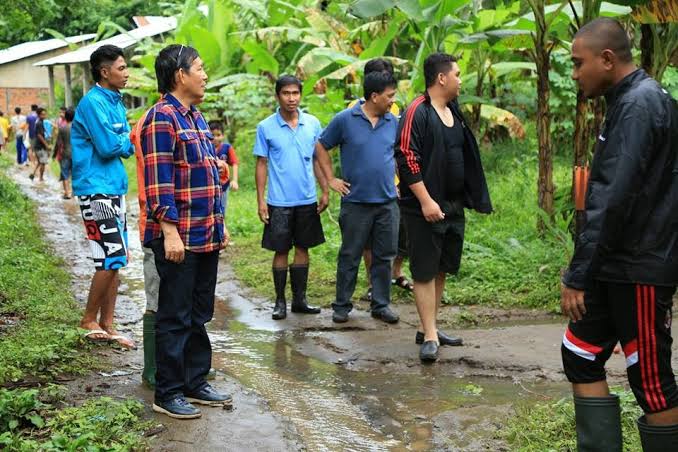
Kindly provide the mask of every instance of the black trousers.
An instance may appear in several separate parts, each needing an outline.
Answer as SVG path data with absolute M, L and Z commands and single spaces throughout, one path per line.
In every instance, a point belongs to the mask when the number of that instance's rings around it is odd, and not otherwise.
M 166 260 L 162 238 L 149 243 L 154 253 L 157 270 L 160 277 L 158 308 L 156 315 L 156 359 L 157 363 L 155 397 L 156 401 L 163 402 L 171 399 L 178 395 L 199 391 L 206 385 L 206 376 L 210 370 L 212 353 L 210 341 L 205 326 L 212 318 L 213 314 L 219 252 L 197 253 L 186 251 L 184 262 L 177 264 Z

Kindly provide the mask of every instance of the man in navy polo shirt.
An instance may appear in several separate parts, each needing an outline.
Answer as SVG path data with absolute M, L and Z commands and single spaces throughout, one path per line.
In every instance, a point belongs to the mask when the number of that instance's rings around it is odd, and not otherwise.
M 395 165 L 393 149 L 398 122 L 390 111 L 396 92 L 396 81 L 391 73 L 379 71 L 366 74 L 364 81 L 364 101 L 339 113 L 332 120 L 321 136 L 316 151 L 321 168 L 330 182 L 330 187 L 341 194 L 342 200 L 339 222 L 342 234 L 342 244 L 339 252 L 337 266 L 336 299 L 333 305 L 333 321 L 337 323 L 347 322 L 352 306 L 350 301 L 354 291 L 362 252 L 368 240 L 372 242 L 372 265 L 370 270 L 373 292 L 371 303 L 371 315 L 388 323 L 397 323 L 400 317 L 389 308 L 392 260 L 396 257 L 399 219 L 396 188 L 394 179 Z M 342 179 L 334 177 L 328 150 L 340 145 Z
M 299 110 L 302 85 L 296 77 L 285 75 L 276 80 L 275 90 L 279 108 L 276 112 L 258 124 L 254 152 L 257 158 L 256 169 L 256 182 L 259 218 L 265 224 L 261 247 L 275 252 L 272 271 L 276 295 L 276 300 L 272 318 L 276 320 L 284 319 L 287 312 L 285 294 L 289 251 L 295 247 L 294 261 L 289 269 L 293 299 L 291 309 L 293 313 L 318 314 L 321 309 L 308 305 L 306 291 L 309 267 L 308 249 L 324 243 L 324 236 L 319 214 L 328 206 L 328 186 L 316 166 L 315 157 L 315 144 L 321 132 L 320 122 L 313 116 Z M 323 190 L 320 203 L 316 203 L 317 197 L 314 170 Z M 264 195 L 268 179 L 268 196 Z

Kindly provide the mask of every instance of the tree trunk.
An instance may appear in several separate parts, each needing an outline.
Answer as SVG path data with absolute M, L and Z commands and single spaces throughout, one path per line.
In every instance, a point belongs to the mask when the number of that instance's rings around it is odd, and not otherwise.
M 538 205 L 552 220 L 554 213 L 553 159 L 551 145 L 549 96 L 550 98 L 549 73 L 549 58 L 548 51 L 544 48 L 537 50 L 538 92 L 537 115 L 537 131 L 539 147 Z M 545 228 L 542 218 L 540 217 L 538 223 L 540 232 L 543 232 Z
M 652 28 L 651 24 L 641 24 L 641 38 L 640 42 L 641 54 L 641 66 L 650 76 L 654 75 L 653 61 L 654 47 L 654 40 Z
M 533 36 L 534 44 L 534 57 L 538 74 L 537 91 L 538 95 L 537 104 L 537 129 L 539 166 L 538 185 L 538 205 L 552 221 L 554 212 L 553 158 L 552 154 L 550 128 L 550 109 L 549 105 L 550 89 L 549 81 L 550 53 L 548 46 L 548 32 L 544 9 L 545 5 L 545 0 L 528 0 L 535 16 L 536 32 Z M 538 219 L 538 228 L 541 234 L 545 231 L 546 226 L 541 215 Z

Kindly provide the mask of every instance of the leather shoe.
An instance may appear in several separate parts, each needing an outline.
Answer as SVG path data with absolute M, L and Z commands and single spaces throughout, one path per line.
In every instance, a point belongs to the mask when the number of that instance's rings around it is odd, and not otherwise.
M 232 405 L 232 397 L 227 394 L 221 394 L 208 384 L 198 391 L 193 393 L 186 393 L 185 397 L 188 402 L 211 406 L 215 406 Z
M 459 346 L 463 345 L 463 339 L 451 336 L 450 336 L 443 332 L 439 330 L 438 333 L 438 338 L 440 346 Z M 417 331 L 415 338 L 415 343 L 421 345 L 424 341 L 424 333 Z
M 318 314 L 322 311 L 320 308 L 307 304 L 305 299 L 299 302 L 292 302 L 291 310 L 293 313 L 312 314 Z
M 436 341 L 425 341 L 421 346 L 419 355 L 421 361 L 428 362 L 435 362 L 438 357 L 438 345 Z
M 276 300 L 275 306 L 272 315 L 272 319 L 277 320 L 281 320 L 286 318 L 287 313 L 286 304 L 285 300 Z
M 332 319 L 334 323 L 345 323 L 347 322 L 349 317 L 348 313 L 340 312 L 335 311 L 334 313 L 333 311 Z
M 377 312 L 371 311 L 371 315 L 373 318 L 381 320 L 389 324 L 396 324 L 399 320 L 399 316 L 388 307 L 386 307 Z
M 153 404 L 152 408 L 154 412 L 165 414 L 172 418 L 181 419 L 193 419 L 201 417 L 201 411 L 192 405 L 185 399 L 183 395 L 177 395 L 175 398 L 165 402 L 161 402 L 156 400 Z

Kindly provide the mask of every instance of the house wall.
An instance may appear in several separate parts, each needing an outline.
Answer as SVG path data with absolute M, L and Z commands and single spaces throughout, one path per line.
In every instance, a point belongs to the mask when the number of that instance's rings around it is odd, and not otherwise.
M 68 52 L 69 47 L 64 47 L 0 65 L 0 110 L 12 112 L 17 105 L 25 112 L 30 110 L 30 104 L 36 104 L 46 106 L 48 102 L 49 77 L 47 66 L 33 66 L 34 63 Z M 76 65 L 71 65 L 72 86 L 74 91 L 82 88 L 81 69 Z M 65 75 L 64 66 L 54 66 L 55 83 L 65 86 Z

